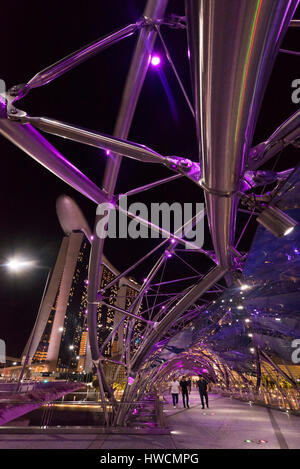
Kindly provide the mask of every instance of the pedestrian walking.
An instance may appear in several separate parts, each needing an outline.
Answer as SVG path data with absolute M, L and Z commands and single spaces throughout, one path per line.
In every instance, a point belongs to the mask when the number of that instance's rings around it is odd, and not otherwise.
M 179 399 L 180 386 L 178 381 L 177 381 L 175 377 L 170 384 L 170 392 L 172 396 L 173 406 L 175 409 Z
M 191 387 L 190 383 L 186 380 L 186 376 L 183 376 L 183 377 L 179 384 L 180 384 L 180 387 L 182 396 L 183 404 L 185 408 L 189 408 L 189 395 L 191 391 Z
M 206 380 L 205 380 L 203 376 L 199 376 L 199 379 L 196 384 L 197 384 L 201 401 L 202 407 L 203 410 L 204 408 L 204 400 L 205 398 L 206 407 L 209 408 L 208 403 L 208 392 L 207 394 L 208 384 Z

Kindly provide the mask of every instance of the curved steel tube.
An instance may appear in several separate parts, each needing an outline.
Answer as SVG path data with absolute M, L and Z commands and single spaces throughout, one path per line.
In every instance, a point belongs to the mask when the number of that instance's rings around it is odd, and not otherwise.
M 221 0 L 187 0 L 187 21 L 194 89 L 196 122 L 203 177 L 202 185 L 206 192 L 206 201 L 210 230 L 216 254 L 221 265 L 231 267 L 231 252 L 230 247 L 234 244 L 235 226 L 240 178 L 251 143 L 255 126 L 263 95 L 282 39 L 297 6 L 299 0 Z
M 145 27 L 140 33 L 131 64 L 124 91 L 120 111 L 114 131 L 114 135 L 119 138 L 127 138 L 137 103 L 149 64 L 149 59 L 157 34 L 155 30 L 151 27 Z M 96 236 L 92 243 L 91 248 L 89 268 L 88 303 L 88 317 L 89 337 L 92 359 L 96 364 L 99 359 L 99 350 L 97 334 L 97 299 L 100 281 L 101 269 L 101 264 L 103 255 L 104 239 L 100 239 Z M 109 200 L 113 197 L 115 187 L 122 159 L 122 157 L 117 155 L 112 155 L 112 158 L 108 160 L 106 167 L 103 183 L 103 189 L 108 195 Z M 143 16 L 156 20 L 163 17 L 167 6 L 168 0 L 148 0 Z M 98 374 L 99 380 L 103 380 L 105 386 L 108 387 L 100 366 L 98 366 Z M 113 394 L 111 389 L 109 393 L 112 398 Z M 98 221 L 96 217 L 95 227 Z M 99 361 L 97 365 L 102 365 Z

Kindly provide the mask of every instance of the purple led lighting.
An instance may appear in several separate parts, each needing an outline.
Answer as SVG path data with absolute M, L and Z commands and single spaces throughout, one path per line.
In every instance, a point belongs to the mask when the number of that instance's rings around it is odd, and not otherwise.
M 110 154 L 110 150 L 106 150 L 105 152 L 108 157 Z
M 132 385 L 134 382 L 134 378 L 130 376 L 128 378 L 128 385 Z
M 151 65 L 156 67 L 157 66 L 160 64 L 161 60 L 159 56 L 155 55 L 153 56 L 151 56 L 150 59 Z

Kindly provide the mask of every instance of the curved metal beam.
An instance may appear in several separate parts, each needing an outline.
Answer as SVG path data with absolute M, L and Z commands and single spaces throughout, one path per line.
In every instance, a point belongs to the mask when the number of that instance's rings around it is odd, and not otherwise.
M 230 247 L 234 245 L 235 227 L 240 179 L 252 139 L 256 122 L 262 99 L 280 44 L 295 10 L 299 0 L 285 1 L 257 0 L 187 0 L 187 22 L 193 78 L 197 134 L 203 174 L 202 186 L 206 193 L 206 200 L 210 230 L 216 254 L 221 265 L 230 268 L 232 264 Z

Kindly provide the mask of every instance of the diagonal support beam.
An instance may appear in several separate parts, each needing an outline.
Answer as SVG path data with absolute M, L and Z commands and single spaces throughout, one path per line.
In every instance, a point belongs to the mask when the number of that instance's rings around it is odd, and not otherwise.
M 98 187 L 71 163 L 53 146 L 33 127 L 29 124 L 23 125 L 4 118 L 0 119 L 0 133 L 39 163 L 76 190 L 97 204 L 108 202 L 107 195 Z M 0 98 L 0 106 L 5 106 L 1 96 Z

